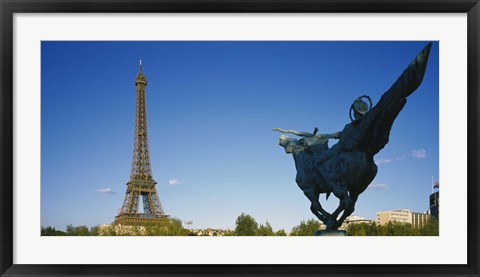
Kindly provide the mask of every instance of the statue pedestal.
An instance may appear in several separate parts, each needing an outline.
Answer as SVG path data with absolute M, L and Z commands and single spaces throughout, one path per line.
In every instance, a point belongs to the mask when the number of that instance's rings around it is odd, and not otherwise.
M 347 232 L 343 230 L 316 230 L 315 232 L 315 236 L 348 236 Z

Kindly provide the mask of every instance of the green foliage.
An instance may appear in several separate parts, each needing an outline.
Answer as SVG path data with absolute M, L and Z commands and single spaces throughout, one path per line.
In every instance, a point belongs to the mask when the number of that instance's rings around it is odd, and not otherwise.
M 311 219 L 306 222 L 305 221 L 301 221 L 301 223 L 293 228 L 290 234 L 292 236 L 314 236 L 315 232 L 315 231 L 320 229 L 321 224 L 318 220 Z
M 374 222 L 370 223 L 357 223 L 349 224 L 349 225 L 346 231 L 347 231 L 348 235 L 353 236 L 385 236 L 386 234 L 386 229 L 381 226 L 378 225 Z
M 258 227 L 258 223 L 256 222 L 254 218 L 247 214 L 243 213 L 241 215 L 237 217 L 236 223 L 235 234 L 238 236 L 255 236 Z
M 393 222 L 389 222 L 384 225 L 378 225 L 374 222 L 370 223 L 364 223 L 350 224 L 347 229 L 347 233 L 351 236 L 439 236 L 439 227 L 438 220 L 434 219 L 430 219 L 423 227 L 417 228 L 407 223 Z
M 171 218 L 160 223 L 147 226 L 135 225 L 137 226 L 121 226 L 117 225 L 93 226 L 89 230 L 87 226 L 74 226 L 71 224 L 66 227 L 66 232 L 58 230 L 51 226 L 45 227 L 41 227 L 41 236 L 114 236 L 118 235 L 127 236 L 192 236 L 196 235 L 190 230 L 183 228 L 181 219 Z M 395 222 L 390 222 L 384 225 L 378 225 L 374 222 L 368 223 L 357 223 L 349 224 L 347 228 L 348 235 L 353 236 L 439 236 L 439 220 L 434 218 L 427 221 L 425 225 L 419 228 L 415 228 L 410 224 Z M 236 227 L 234 231 L 226 231 L 221 235 L 226 236 L 287 236 L 285 230 L 281 229 L 275 232 L 269 222 L 259 225 L 253 217 L 247 214 L 243 213 L 236 219 Z M 299 225 L 294 227 L 291 232 L 290 236 L 313 236 L 316 230 L 321 229 L 321 223 L 313 219 L 306 221 L 301 221 Z
M 65 236 L 66 234 L 65 232 L 58 230 L 57 230 L 53 227 L 49 226 L 47 227 L 41 227 L 41 236 Z
M 117 234 L 115 227 L 115 225 L 108 225 L 103 227 L 102 226 L 102 231 L 100 235 L 105 236 L 116 236 Z
M 114 230 L 116 234 L 116 235 L 127 236 L 140 236 L 145 235 L 145 227 L 138 225 L 127 225 L 123 226 L 114 226 Z
M 145 233 L 145 235 L 150 236 L 186 236 L 191 235 L 191 231 L 187 229 L 183 228 L 181 220 L 176 218 L 171 218 L 169 219 L 159 223 L 148 226 L 146 226 Z
M 256 231 L 256 236 L 274 236 L 275 234 L 271 226 L 268 221 L 267 221 L 265 225 L 261 224 Z
M 259 225 L 253 217 L 245 213 L 241 213 L 237 218 L 235 231 L 228 231 L 223 234 L 223 236 L 287 236 L 286 232 L 282 229 L 276 232 L 275 233 L 273 229 L 268 220 L 265 225 L 261 224 Z
M 228 230 L 224 232 L 223 235 L 224 236 L 234 236 L 236 235 L 234 230 Z
M 67 227 L 66 232 L 68 236 L 89 236 L 90 234 L 89 230 L 87 226 L 78 226 L 76 227 L 71 224 L 70 223 Z
M 420 234 L 419 233 L 418 229 L 414 227 L 410 224 L 406 223 L 393 222 L 389 222 L 384 226 L 381 227 L 386 228 L 386 235 L 389 236 L 417 236 Z
M 422 236 L 439 236 L 439 220 L 435 218 L 431 218 L 426 224 L 419 229 L 421 237 Z
M 90 235 L 93 236 L 99 236 L 100 227 L 97 225 L 90 228 Z

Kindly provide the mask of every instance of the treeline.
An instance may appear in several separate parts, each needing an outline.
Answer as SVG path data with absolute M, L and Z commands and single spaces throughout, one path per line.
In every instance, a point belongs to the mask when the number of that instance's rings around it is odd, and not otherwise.
M 119 235 L 124 236 L 190 236 L 194 235 L 192 231 L 183 227 L 181 219 L 173 218 L 168 219 L 158 223 L 141 226 L 139 225 L 129 226 L 109 225 L 104 228 L 100 230 L 99 235 L 111 236 L 115 236 Z
M 347 229 L 347 233 L 351 236 L 439 236 L 439 223 L 438 219 L 430 219 L 426 224 L 419 228 L 415 227 L 408 223 L 390 222 L 384 225 L 378 225 L 374 222 L 370 223 L 364 223 L 350 224 Z
M 238 236 L 287 236 L 286 232 L 282 229 L 274 232 L 271 226 L 268 221 L 264 225 L 262 224 L 259 225 L 255 219 L 251 216 L 247 214 L 243 213 L 237 217 L 236 222 L 236 227 L 234 231 L 231 231 L 223 235 Z
M 70 224 L 66 226 L 66 231 L 57 230 L 53 227 L 50 226 L 41 228 L 41 235 L 44 236 L 98 236 L 100 227 L 96 226 L 89 228 L 88 227 L 83 225 L 81 226 L 74 226 Z
M 181 219 L 171 218 L 160 223 L 143 226 L 136 225 L 132 226 L 106 225 L 108 226 L 96 226 L 89 228 L 86 226 L 79 226 L 67 225 L 66 231 L 57 230 L 53 227 L 50 226 L 41 228 L 41 235 L 44 236 L 114 236 L 118 235 L 127 236 L 183 236 L 195 235 L 190 230 L 183 228 Z
M 66 232 L 59 230 L 57 230 L 53 227 L 49 226 L 47 227 L 42 227 L 41 230 L 41 235 L 44 236 L 66 236 L 67 234 Z
M 419 228 L 413 226 L 412 224 L 396 222 L 390 222 L 384 225 L 379 225 L 374 222 L 368 223 L 351 223 L 347 226 L 346 231 L 349 236 L 439 236 L 439 223 L 438 219 L 430 219 L 426 224 Z M 283 229 L 276 232 L 274 232 L 268 222 L 264 225 L 258 225 L 255 220 L 250 216 L 242 213 L 237 219 L 236 224 L 236 228 L 232 235 L 241 236 L 264 236 L 287 235 Z M 324 228 L 323 224 L 317 220 L 311 219 L 306 221 L 301 221 L 299 225 L 293 227 L 289 235 L 292 236 L 313 236 L 316 230 Z
M 114 236 L 118 235 L 125 236 L 196 236 L 197 234 L 190 230 L 183 227 L 181 219 L 171 218 L 160 223 L 144 226 L 121 226 L 117 225 L 97 226 L 92 227 L 67 225 L 66 231 L 56 230 L 52 227 L 41 228 L 41 236 Z M 370 223 L 350 223 L 346 229 L 348 235 L 353 236 L 439 236 L 439 223 L 437 219 L 431 219 L 423 226 L 419 228 L 414 227 L 410 224 L 394 222 L 390 222 L 384 225 L 378 225 L 374 222 Z M 260 224 L 250 215 L 243 213 L 237 217 L 234 230 L 227 230 L 221 234 L 224 236 L 287 236 L 286 230 L 282 229 L 274 231 L 268 220 L 265 224 Z M 293 227 L 289 235 L 292 236 L 313 236 L 316 230 L 322 229 L 323 225 L 317 220 L 311 219 L 306 221 L 301 221 L 299 225 Z

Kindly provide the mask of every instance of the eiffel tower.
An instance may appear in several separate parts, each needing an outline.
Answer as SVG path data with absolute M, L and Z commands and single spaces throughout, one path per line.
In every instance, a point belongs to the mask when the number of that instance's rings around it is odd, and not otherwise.
M 135 80 L 136 92 L 136 114 L 133 157 L 130 179 L 127 184 L 127 188 L 126 193 L 122 207 L 115 219 L 114 224 L 131 225 L 142 225 L 160 222 L 169 217 L 165 214 L 161 205 L 156 188 L 157 183 L 153 180 L 150 159 L 147 130 L 146 99 L 146 94 L 145 92 L 147 84 L 146 76 L 142 73 L 142 63 L 140 59 L 140 68 Z M 140 198 L 142 199 L 143 211 L 140 211 Z

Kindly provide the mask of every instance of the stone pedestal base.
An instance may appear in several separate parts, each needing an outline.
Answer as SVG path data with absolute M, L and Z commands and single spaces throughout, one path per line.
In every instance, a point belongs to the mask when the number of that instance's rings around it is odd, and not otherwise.
M 347 232 L 343 230 L 319 230 L 315 231 L 315 236 L 348 236 Z

